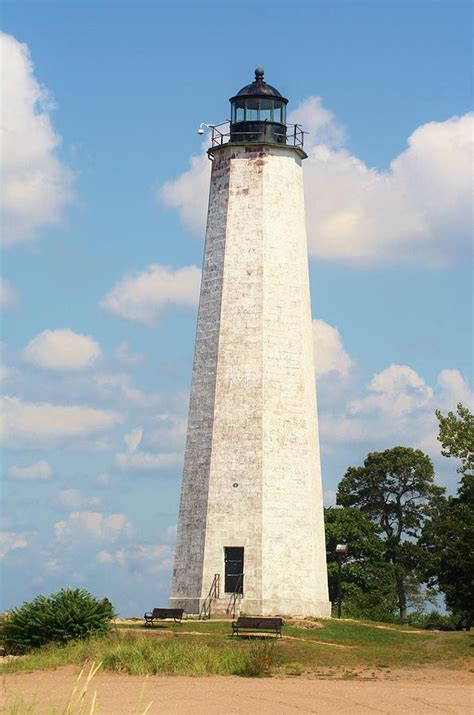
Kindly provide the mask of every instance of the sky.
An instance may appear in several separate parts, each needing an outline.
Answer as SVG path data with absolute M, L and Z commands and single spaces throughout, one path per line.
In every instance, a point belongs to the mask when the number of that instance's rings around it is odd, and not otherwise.
M 185 437 L 210 168 L 205 151 L 210 138 L 195 133 L 200 122 L 217 123 L 229 117 L 228 98 L 252 80 L 255 66 L 264 65 L 266 79 L 290 99 L 289 116 L 307 129 L 304 173 L 323 480 L 326 505 L 334 504 L 337 485 L 348 467 L 361 464 L 367 453 L 400 444 L 424 450 L 432 458 L 438 483 L 455 492 L 457 463 L 440 456 L 435 409 L 452 410 L 459 401 L 472 406 L 472 340 L 471 185 L 473 116 L 470 112 L 471 8 L 465 2 L 239 2 L 51 2 L 4 2 L 2 24 L 2 277 L 1 281 L 3 530 L 0 536 L 2 610 L 65 586 L 80 587 L 109 598 L 124 617 L 165 604 L 169 594 Z

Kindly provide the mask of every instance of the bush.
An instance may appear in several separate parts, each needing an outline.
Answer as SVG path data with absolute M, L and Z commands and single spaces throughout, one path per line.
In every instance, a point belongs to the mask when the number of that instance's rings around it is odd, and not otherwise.
M 84 638 L 106 632 L 109 628 L 111 619 L 115 617 L 114 608 L 107 598 L 101 600 L 97 599 L 85 590 L 68 588 L 47 596 L 40 595 L 30 602 L 26 602 L 20 607 L 8 612 L 0 627 L 0 637 L 7 653 L 22 654 L 51 642 L 65 643 L 71 640 Z
M 448 614 L 442 614 L 435 610 L 434 610 L 429 613 L 419 614 L 414 614 L 409 617 L 409 624 L 413 626 L 430 630 L 434 630 L 451 631 L 456 629 L 456 622 L 452 615 Z

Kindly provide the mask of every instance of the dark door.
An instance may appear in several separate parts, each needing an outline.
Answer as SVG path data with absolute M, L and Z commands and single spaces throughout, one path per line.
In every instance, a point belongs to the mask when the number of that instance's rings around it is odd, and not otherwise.
M 244 547 L 225 547 L 225 593 L 238 593 L 243 594 L 244 552 Z

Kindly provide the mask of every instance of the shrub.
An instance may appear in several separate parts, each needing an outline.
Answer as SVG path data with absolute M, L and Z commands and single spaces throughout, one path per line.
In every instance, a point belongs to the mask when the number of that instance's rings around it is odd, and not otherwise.
M 456 629 L 456 625 L 455 620 L 451 614 L 442 614 L 435 610 L 434 610 L 429 613 L 415 614 L 409 617 L 409 624 L 413 626 L 430 630 L 434 630 L 451 631 Z
M 26 602 L 20 607 L 8 612 L 0 627 L 0 634 L 6 653 L 22 654 L 51 642 L 65 643 L 71 640 L 84 638 L 106 632 L 109 628 L 111 619 L 115 616 L 114 608 L 107 598 L 99 600 L 85 590 L 68 588 L 47 596 L 39 595 L 32 602 Z

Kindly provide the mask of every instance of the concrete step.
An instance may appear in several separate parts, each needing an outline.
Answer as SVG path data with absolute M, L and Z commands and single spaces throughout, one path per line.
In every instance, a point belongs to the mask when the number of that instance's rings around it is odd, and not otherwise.
M 211 618 L 231 619 L 234 617 L 232 612 L 227 614 L 227 610 L 229 606 L 230 597 L 226 597 L 228 598 L 213 599 L 211 606 Z M 237 617 L 240 610 L 240 605 L 239 603 L 236 604 L 235 613 Z

